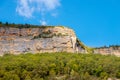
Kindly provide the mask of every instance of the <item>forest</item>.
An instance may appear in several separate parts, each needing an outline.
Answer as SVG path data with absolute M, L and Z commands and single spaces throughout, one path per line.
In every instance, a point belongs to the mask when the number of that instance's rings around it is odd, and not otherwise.
M 88 54 L 72 53 L 61 52 L 57 53 L 44 53 L 38 54 L 40 53 L 35 54 L 29 53 L 17 55 L 9 54 L 5 54 L 5 55 L 0 57 L 0 80 L 108 80 L 108 78 L 113 79 L 120 79 L 120 58 L 113 55 L 108 55 L 92 54 Z

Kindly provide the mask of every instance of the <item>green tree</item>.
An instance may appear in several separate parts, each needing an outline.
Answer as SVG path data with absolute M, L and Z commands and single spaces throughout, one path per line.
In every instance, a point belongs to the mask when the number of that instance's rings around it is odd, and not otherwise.
M 0 27 L 2 27 L 2 22 L 0 22 Z
M 8 26 L 9 24 L 10 23 L 6 22 L 5 25 Z

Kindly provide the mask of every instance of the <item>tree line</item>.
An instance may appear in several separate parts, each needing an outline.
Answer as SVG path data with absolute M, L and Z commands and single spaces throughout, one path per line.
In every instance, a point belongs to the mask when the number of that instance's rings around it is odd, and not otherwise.
M 107 45 L 100 47 L 95 47 L 98 48 L 111 48 L 116 49 L 120 48 L 120 45 L 112 45 L 106 46 Z
M 49 26 L 45 25 L 47 26 L 43 25 L 35 25 L 26 23 L 24 24 L 17 24 L 13 23 L 5 22 L 4 23 L 0 21 L 0 27 L 8 27 L 21 28 L 19 29 L 24 28 L 35 28 L 42 27 L 40 28 L 51 27 L 55 27 L 53 26 Z M 63 27 L 62 25 L 61 27 Z

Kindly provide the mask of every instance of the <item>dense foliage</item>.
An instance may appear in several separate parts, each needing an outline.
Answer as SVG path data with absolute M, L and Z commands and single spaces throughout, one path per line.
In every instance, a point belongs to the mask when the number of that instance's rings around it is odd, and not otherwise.
M 1 57 L 0 58 L 0 80 L 106 80 L 109 78 L 120 78 L 120 59 L 119 57 L 111 56 L 107 56 L 96 54 L 82 54 L 64 53 L 55 53 L 49 54 L 51 53 L 37 54 L 31 54 L 29 53 L 27 54 L 13 55 L 7 54 Z

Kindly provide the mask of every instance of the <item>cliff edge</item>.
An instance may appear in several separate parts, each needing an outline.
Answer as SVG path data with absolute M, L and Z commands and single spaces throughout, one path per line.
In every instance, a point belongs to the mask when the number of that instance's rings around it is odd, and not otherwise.
M 81 46 L 79 42 L 77 41 L 79 41 L 76 36 L 73 30 L 68 28 L 59 26 L 51 27 L 46 26 L 46 27 L 27 28 L 23 28 L 7 27 L 0 27 L 0 55 L 2 55 L 6 53 L 17 54 L 28 52 L 32 53 L 36 53 L 53 52 L 78 52 L 85 53 L 87 52 L 85 48 L 84 49 L 83 45 Z

